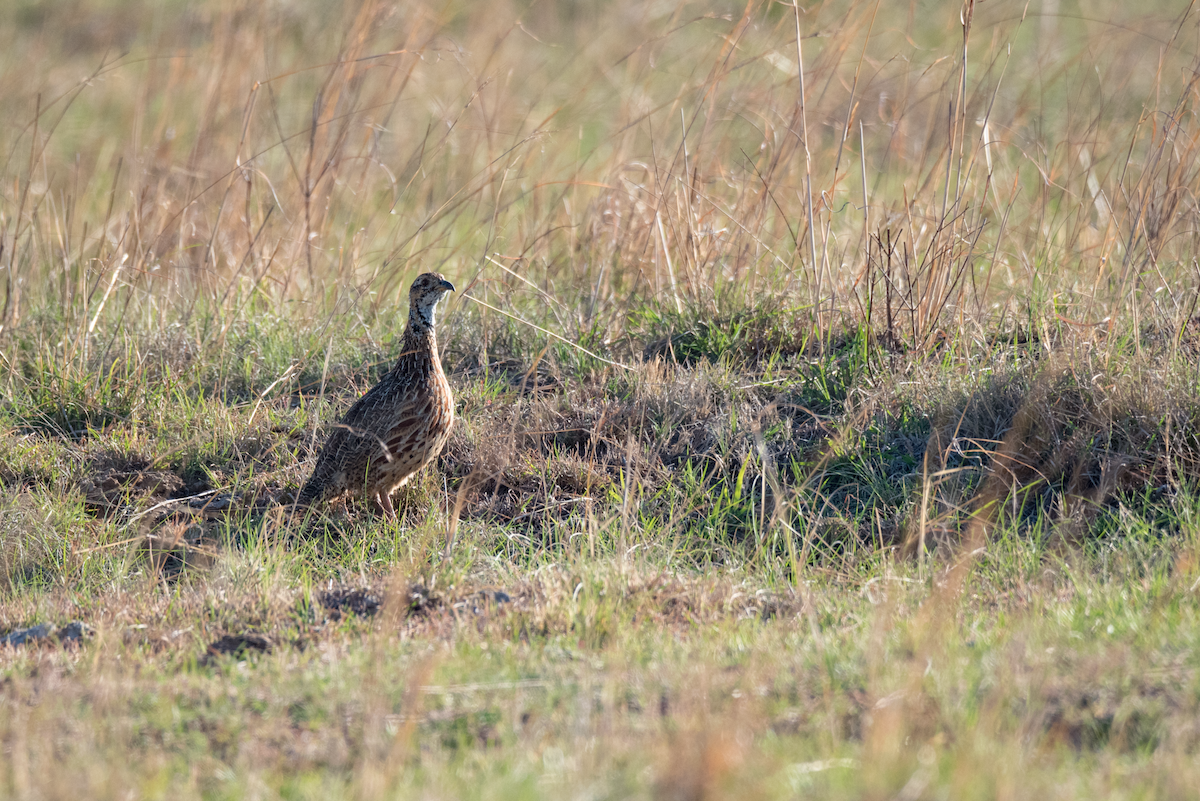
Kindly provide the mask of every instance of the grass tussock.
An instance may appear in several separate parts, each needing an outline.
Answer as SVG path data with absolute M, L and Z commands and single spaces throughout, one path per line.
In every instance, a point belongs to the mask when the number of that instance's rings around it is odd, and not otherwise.
M 0 7 L 0 256 L 0 796 L 10 797 L 506 798 L 510 797 L 1187 798 L 1197 784 L 1200 403 L 1196 399 L 1198 153 L 1195 9 L 1167 3 L 1093 4 L 1081 15 L 1060 4 L 813 5 L 405 3 L 166 4 L 75 0 Z M 422 270 L 442 271 L 460 288 L 438 325 L 459 419 L 440 462 L 401 492 L 399 521 L 385 521 L 354 497 L 294 515 L 288 509 L 330 425 L 395 359 L 409 281 Z

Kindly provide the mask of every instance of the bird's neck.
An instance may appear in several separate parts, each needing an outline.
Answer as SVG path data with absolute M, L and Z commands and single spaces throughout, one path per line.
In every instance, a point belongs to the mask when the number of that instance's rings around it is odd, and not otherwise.
M 407 359 L 427 359 L 431 357 L 434 362 L 438 362 L 437 355 L 438 351 L 435 330 L 415 308 L 410 313 L 408 324 L 404 334 L 402 347 L 399 359 L 402 364 Z

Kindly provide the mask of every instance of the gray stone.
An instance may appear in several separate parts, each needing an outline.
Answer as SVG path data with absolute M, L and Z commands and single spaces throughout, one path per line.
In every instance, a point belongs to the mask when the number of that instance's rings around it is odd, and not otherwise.
M 92 635 L 94 630 L 85 623 L 77 620 L 71 622 L 60 628 L 51 623 L 43 623 L 25 628 L 12 631 L 0 638 L 0 646 L 7 645 L 17 647 L 54 637 L 58 642 L 77 642 Z
M 13 631 L 1 638 L 0 643 L 4 645 L 18 646 L 47 638 L 56 630 L 53 624 L 44 623 L 30 627 Z

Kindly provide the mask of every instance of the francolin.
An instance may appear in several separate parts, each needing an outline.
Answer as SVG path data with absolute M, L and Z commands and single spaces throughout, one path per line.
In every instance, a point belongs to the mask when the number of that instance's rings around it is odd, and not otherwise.
M 438 273 L 424 273 L 411 284 L 409 318 L 398 359 L 389 374 L 353 404 L 326 440 L 311 476 L 296 498 L 299 505 L 307 505 L 348 492 L 361 492 L 366 499 L 376 500 L 390 520 L 396 517 L 391 495 L 427 464 L 435 460 L 448 439 L 454 416 L 452 393 L 440 363 L 435 332 L 435 310 L 438 302 L 455 287 Z

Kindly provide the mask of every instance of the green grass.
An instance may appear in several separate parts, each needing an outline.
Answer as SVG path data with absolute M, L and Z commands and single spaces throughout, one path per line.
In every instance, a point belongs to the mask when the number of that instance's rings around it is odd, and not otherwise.
M 124 786 L 148 793 L 236 796 L 264 784 L 281 793 L 432 793 L 466 798 L 550 793 L 557 784 L 594 787 L 603 794 L 652 794 L 697 784 L 708 791 L 780 795 L 794 782 L 814 793 L 856 796 L 892 791 L 915 779 L 986 798 L 1011 787 L 1058 794 L 1185 794 L 1195 773 L 1187 750 L 1194 745 L 1196 620 L 1178 576 L 1152 543 L 1133 534 L 1103 558 L 1060 559 L 1018 537 L 1003 537 L 981 558 L 952 621 L 929 619 L 930 585 L 942 575 L 878 569 L 848 580 L 814 580 L 815 608 L 732 578 L 697 580 L 585 564 L 542 570 L 530 578 L 499 572 L 513 600 L 503 606 L 470 597 L 423 612 L 384 609 L 379 620 L 331 619 L 302 593 L 286 604 L 277 589 L 230 604 L 148 592 L 134 603 L 155 622 L 103 626 L 85 649 L 96 662 L 85 681 L 73 679 L 76 651 L 22 652 L 9 666 L 11 703 L 42 698 L 7 724 L 6 737 L 21 735 L 33 776 L 53 769 L 64 784 L 102 794 Z M 232 624 L 271 631 L 273 650 L 199 662 L 205 640 Z M 224 557 L 207 582 L 233 588 L 244 571 L 268 572 L 288 557 L 252 552 Z M 855 768 L 819 767 L 827 760 L 854 760 Z M 76 773 L 74 766 L 109 764 L 109 768 Z
M 135 413 L 81 435 L 33 426 L 39 395 L 14 393 L 2 464 L 6 628 L 83 619 L 94 632 L 81 645 L 49 643 L 7 651 L 8 703 L 22 709 L 31 693 L 47 699 L 0 730 L 23 753 L 6 765 L 8 787 L 60 791 L 236 798 L 263 786 L 286 797 L 384 794 L 498 798 L 589 786 L 602 795 L 810 793 L 851 797 L 893 793 L 914 782 L 987 798 L 1012 788 L 1061 796 L 1187 794 L 1196 710 L 1194 585 L 1200 575 L 1189 434 L 1165 445 L 1165 431 L 1189 432 L 1191 367 L 1168 358 L 1127 363 L 1089 383 L 1075 378 L 1101 366 L 1084 361 L 1067 373 L 1022 349 L 993 349 L 990 365 L 943 357 L 920 366 L 870 345 L 861 365 L 843 369 L 843 401 L 819 412 L 807 405 L 813 375 L 854 357 L 834 353 L 768 366 L 785 383 L 766 399 L 750 366 L 646 364 L 635 375 L 565 376 L 538 393 L 496 373 L 455 373 L 461 421 L 440 468 L 403 493 L 403 521 L 388 524 L 351 501 L 288 523 L 273 501 L 298 487 L 321 425 L 340 407 L 299 391 L 299 376 L 264 399 L 211 391 L 212 369 L 193 369 L 169 384 L 138 376 Z M 270 649 L 210 654 L 225 635 L 260 637 Z M 237 493 L 229 508 L 207 513 L 184 499 L 214 491 Z M 382 602 L 355 614 L 335 599 L 358 588 Z M 354 356 L 335 371 L 364 386 L 374 369 Z M 987 521 L 986 548 L 958 549 L 973 520 Z M 992 482 L 1019 474 L 1020 484 L 983 509 Z M 447 524 L 460 496 L 455 549 L 443 559 Z M 80 382 L 82 398 L 104 393 L 108 372 Z M 246 386 L 265 387 L 270 361 L 244 375 Z M 911 553 L 923 518 L 930 559 Z M 996 469 L 997 453 L 1022 462 L 1024 473 Z M 1029 416 L 1019 448 L 1007 434 Z

